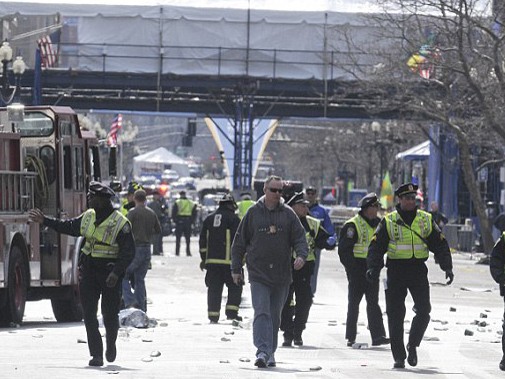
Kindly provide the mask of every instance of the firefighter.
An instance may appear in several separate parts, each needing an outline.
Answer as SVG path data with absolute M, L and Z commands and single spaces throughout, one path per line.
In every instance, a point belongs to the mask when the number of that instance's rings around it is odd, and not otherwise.
M 245 215 L 245 214 L 250 207 L 255 204 L 255 203 L 254 199 L 253 201 L 249 192 L 243 192 L 239 195 L 241 196 L 241 200 L 237 203 L 238 209 L 238 215 L 240 219 L 241 220 Z
M 172 208 L 172 218 L 176 226 L 175 230 L 176 242 L 176 256 L 179 256 L 181 239 L 182 235 L 184 235 L 186 242 L 186 255 L 191 257 L 190 246 L 191 229 L 196 217 L 197 208 L 196 203 L 186 197 L 186 191 L 183 190 L 179 192 L 180 197 L 175 202 Z
M 92 358 L 89 362 L 89 366 L 103 366 L 103 344 L 97 317 L 98 303 L 101 295 L 101 308 L 106 334 L 106 349 L 105 356 L 108 362 L 114 362 L 116 358 L 116 342 L 119 326 L 118 316 L 121 298 L 121 283 L 126 269 L 133 259 L 135 251 L 135 245 L 130 222 L 120 212 L 113 209 L 111 198 L 116 194 L 107 186 L 98 182 L 91 182 L 87 196 L 89 209 L 76 218 L 63 220 L 46 217 L 39 209 L 33 209 L 29 211 L 30 219 L 53 229 L 60 233 L 85 237 L 85 241 L 81 249 L 79 260 L 79 283 L 80 297 L 83 308 L 89 351 Z
M 293 280 L 289 289 L 288 296 L 282 311 L 280 328 L 283 332 L 284 341 L 282 345 L 286 347 L 293 344 L 299 346 L 303 345 L 302 333 L 306 326 L 313 298 L 310 280 L 313 274 L 315 261 L 315 248 L 330 248 L 326 242 L 330 236 L 322 226 L 320 220 L 310 216 L 308 216 L 309 210 L 308 206 L 309 202 L 305 200 L 303 192 L 286 194 L 286 204 L 292 207 L 305 230 L 308 247 L 308 255 L 304 266 L 299 270 L 292 270 Z M 294 254 L 292 260 L 294 261 L 296 256 Z
M 348 280 L 348 305 L 346 325 L 346 332 L 347 346 L 351 347 L 355 343 L 360 302 L 365 294 L 367 304 L 366 311 L 373 346 L 389 344 L 389 340 L 386 336 L 381 309 L 378 303 L 379 297 L 379 282 L 375 281 L 371 283 L 367 281 L 366 276 L 367 267 L 366 260 L 370 241 L 380 220 L 377 216 L 380 205 L 377 195 L 373 193 L 369 193 L 360 200 L 358 204 L 360 212 L 345 223 L 340 233 L 338 253 L 341 261 L 345 268 Z
M 239 224 L 240 220 L 235 213 L 237 206 L 233 198 L 230 194 L 226 194 L 220 199 L 218 209 L 214 212 L 207 216 L 203 223 L 199 241 L 201 261 L 200 268 L 202 271 L 206 269 L 205 283 L 208 288 L 207 298 L 208 306 L 208 317 L 211 323 L 217 323 L 220 316 L 220 312 L 223 287 L 225 284 L 228 289 L 228 296 L 225 311 L 228 320 L 242 320 L 238 313 L 241 300 L 242 290 L 242 284 L 234 284 L 231 272 L 231 244 Z
M 366 274 L 368 281 L 379 281 L 380 271 L 384 265 L 383 255 L 387 253 L 386 309 L 391 343 L 391 348 L 394 360 L 394 368 L 405 368 L 405 357 L 410 366 L 416 366 L 418 362 L 417 349 L 421 342 L 430 320 L 431 306 L 427 267 L 425 263 L 429 256 L 429 251 L 433 251 L 441 268 L 445 272 L 448 285 L 452 283 L 454 276 L 452 269 L 452 259 L 447 241 L 429 213 L 418 209 L 415 202 L 418 186 L 412 183 L 406 183 L 396 188 L 395 195 L 400 199 L 394 211 L 386 215 L 379 224 L 369 246 L 367 261 L 368 270 Z M 415 315 L 411 324 L 407 348 L 408 356 L 405 351 L 404 340 L 404 320 L 406 311 L 405 300 L 408 290 L 411 294 L 414 304 Z

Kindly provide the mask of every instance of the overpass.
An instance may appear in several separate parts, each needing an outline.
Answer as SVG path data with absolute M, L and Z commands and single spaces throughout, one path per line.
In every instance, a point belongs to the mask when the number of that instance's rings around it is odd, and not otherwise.
M 248 9 L 225 9 L 166 6 L 128 6 L 4 3 L 0 7 L 4 30 L 17 55 L 39 50 L 38 59 L 27 63 L 30 68 L 21 79 L 20 100 L 26 104 L 68 105 L 76 109 L 96 109 L 180 112 L 205 116 L 228 118 L 236 134 L 229 139 L 234 141 L 234 188 L 250 188 L 254 134 L 253 120 L 292 117 L 362 119 L 371 117 L 369 111 L 373 109 L 373 118 L 395 118 L 395 112 L 380 109 L 383 93 L 377 93 L 360 84 L 356 74 L 369 72 L 376 63 L 372 54 L 362 52 L 376 46 L 371 37 L 374 27 L 367 24 L 362 15 L 351 13 L 321 12 L 285 12 Z M 39 55 L 42 50 L 30 30 L 30 21 L 51 31 L 50 37 L 57 59 L 50 65 Z M 362 43 L 354 58 L 349 55 L 346 34 L 349 29 Z M 19 23 L 19 15 L 27 22 Z M 46 67 L 41 69 L 41 58 Z

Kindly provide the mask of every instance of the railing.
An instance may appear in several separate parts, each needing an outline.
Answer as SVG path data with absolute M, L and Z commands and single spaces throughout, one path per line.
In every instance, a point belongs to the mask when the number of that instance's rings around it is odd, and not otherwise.
M 35 180 L 38 174 L 31 172 L 0 171 L 0 212 L 5 213 L 23 213 L 34 207 L 34 198 Z
M 351 78 L 355 74 L 369 72 L 372 66 L 370 59 L 366 54 L 358 53 L 351 58 L 347 52 L 334 50 L 330 51 L 310 50 L 238 48 L 197 46 L 170 46 L 111 44 L 66 44 L 60 44 L 58 64 L 58 68 L 104 72 L 148 72 L 165 74 L 226 76 L 231 75 L 245 75 L 276 78 L 313 78 L 323 80 L 332 80 L 345 77 Z

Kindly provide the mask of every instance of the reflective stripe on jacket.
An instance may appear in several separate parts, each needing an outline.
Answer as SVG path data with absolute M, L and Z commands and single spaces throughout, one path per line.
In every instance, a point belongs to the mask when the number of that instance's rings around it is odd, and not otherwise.
M 353 254 L 355 258 L 366 259 L 368 254 L 368 248 L 375 230 L 360 214 L 358 214 L 346 222 L 346 224 L 354 223 L 357 234 L 357 240 L 353 248 Z
M 94 209 L 88 209 L 83 215 L 81 222 L 80 231 L 81 235 L 85 237 L 85 243 L 82 249 L 82 252 L 87 255 L 97 258 L 110 258 L 115 259 L 118 257 L 119 247 L 115 239 L 126 223 L 129 223 L 128 219 L 118 211 L 114 211 L 99 225 L 95 227 L 96 213 Z
M 399 225 L 398 222 L 401 218 L 396 210 L 385 216 L 386 226 L 389 238 L 389 241 L 387 253 L 388 259 L 410 259 L 413 257 L 417 259 L 426 259 L 429 255 L 429 250 L 427 244 L 422 240 L 427 238 L 432 233 L 432 216 L 427 212 L 421 210 L 417 210 L 417 214 L 410 227 Z M 399 222 L 404 223 L 403 220 Z

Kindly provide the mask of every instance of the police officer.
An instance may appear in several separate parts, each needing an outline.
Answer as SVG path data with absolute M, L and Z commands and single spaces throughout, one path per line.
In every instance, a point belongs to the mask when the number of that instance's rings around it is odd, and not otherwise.
M 227 319 L 243 320 L 238 314 L 242 292 L 242 284 L 234 284 L 231 272 L 231 245 L 240 221 L 238 217 L 235 213 L 237 206 L 233 198 L 230 194 L 226 194 L 220 199 L 218 208 L 216 211 L 207 216 L 203 223 L 199 241 L 201 261 L 200 266 L 201 270 L 206 269 L 205 283 L 208 288 L 207 298 L 208 306 L 208 317 L 211 323 L 217 323 L 220 316 L 220 312 L 223 287 L 225 284 L 228 289 L 228 296 L 225 310 Z
M 416 193 L 418 186 L 412 183 L 405 183 L 396 189 L 395 194 L 399 199 L 396 210 L 386 215 L 381 221 L 370 243 L 367 260 L 367 279 L 371 281 L 378 281 L 384 262 L 383 255 L 387 253 L 386 307 L 391 344 L 391 348 L 394 360 L 394 368 L 405 368 L 404 361 L 406 357 L 410 366 L 416 366 L 418 362 L 417 351 L 430 320 L 430 313 L 431 309 L 429 285 L 427 274 L 428 270 L 425 262 L 429 256 L 429 251 L 433 251 L 441 268 L 446 274 L 447 284 L 451 284 L 454 278 L 452 270 L 452 259 L 447 241 L 429 213 L 418 209 L 415 203 Z M 408 290 L 413 298 L 415 315 L 412 321 L 407 348 L 408 356 L 405 351 L 404 338 L 405 299 Z
M 29 211 L 30 219 L 49 227 L 60 233 L 85 237 L 79 259 L 79 283 L 80 297 L 84 313 L 84 319 L 87 335 L 89 351 L 92 358 L 89 362 L 89 366 L 103 366 L 103 344 L 97 319 L 97 310 L 100 296 L 102 296 L 101 307 L 106 334 L 106 351 L 105 355 L 108 362 L 114 362 L 116 358 L 116 342 L 119 326 L 118 316 L 121 297 L 121 281 L 126 269 L 134 257 L 135 245 L 130 223 L 120 212 L 113 209 L 111 198 L 116 195 L 110 188 L 98 182 L 91 182 L 87 196 L 89 209 L 76 218 L 63 220 L 46 217 L 39 209 L 33 209 Z
M 309 201 L 309 215 L 320 220 L 324 229 L 330 234 L 330 236 L 327 242 L 331 249 L 335 248 L 337 239 L 334 226 L 326 209 L 318 203 L 317 190 L 314 186 L 308 186 L 305 190 L 306 199 Z M 320 262 L 321 248 L 316 248 L 314 253 L 315 257 L 314 273 L 311 278 L 311 282 L 312 294 L 315 295 L 317 288 L 317 281 Z
M 255 204 L 255 203 L 254 199 L 253 201 L 249 192 L 243 192 L 239 195 L 241 196 L 241 201 L 239 201 L 237 205 L 238 207 L 238 216 L 241 220 L 245 215 L 245 214 L 250 207 Z
M 175 230 L 176 242 L 176 256 L 179 256 L 180 252 L 180 244 L 182 235 L 184 235 L 186 242 L 186 255 L 191 257 L 190 246 L 190 241 L 192 224 L 193 224 L 196 217 L 197 206 L 194 202 L 186 197 L 186 191 L 183 190 L 179 192 L 180 197 L 175 202 L 172 208 L 172 218 L 176 226 Z
M 372 347 L 390 343 L 385 331 L 383 321 L 382 312 L 378 303 L 379 293 L 379 281 L 368 282 L 366 278 L 368 248 L 374 232 L 380 221 L 377 215 L 380 205 L 377 195 L 373 193 L 369 193 L 359 201 L 358 205 L 361 209 L 358 214 L 345 223 L 340 233 L 338 253 L 341 261 L 345 268 L 348 280 L 348 305 L 346 327 L 347 346 L 351 347 L 355 343 L 357 331 L 357 324 L 361 299 L 365 295 L 367 305 L 366 309 L 370 333 L 372 340 Z
M 327 240 L 330 235 L 322 226 L 320 220 L 308 215 L 309 211 L 308 206 L 309 202 L 305 200 L 303 192 L 286 194 L 286 204 L 292 207 L 305 230 L 308 247 L 308 255 L 304 266 L 299 270 L 292 270 L 293 280 L 289 289 L 288 296 L 282 311 L 280 329 L 285 332 L 283 335 L 284 339 L 283 346 L 290 346 L 293 344 L 299 346 L 303 345 L 302 333 L 306 326 L 311 306 L 313 302 L 313 298 L 310 280 L 314 272 L 315 256 L 314 251 L 318 248 L 329 248 Z M 293 255 L 292 261 L 297 257 Z M 294 295 L 296 299 L 294 302 Z
M 130 181 L 128 185 L 126 197 L 122 199 L 120 211 L 122 214 L 126 216 L 129 210 L 135 207 L 134 195 L 135 191 L 142 189 L 144 187 L 137 182 L 135 181 Z
M 500 286 L 500 294 L 503 298 L 505 295 L 505 232 L 502 232 L 502 234 L 496 243 L 491 253 L 490 260 L 490 271 L 493 278 Z M 505 371 L 505 323 L 503 323 L 502 346 L 502 351 L 503 355 L 499 365 L 500 370 Z M 504 315 L 505 318 L 505 312 Z

